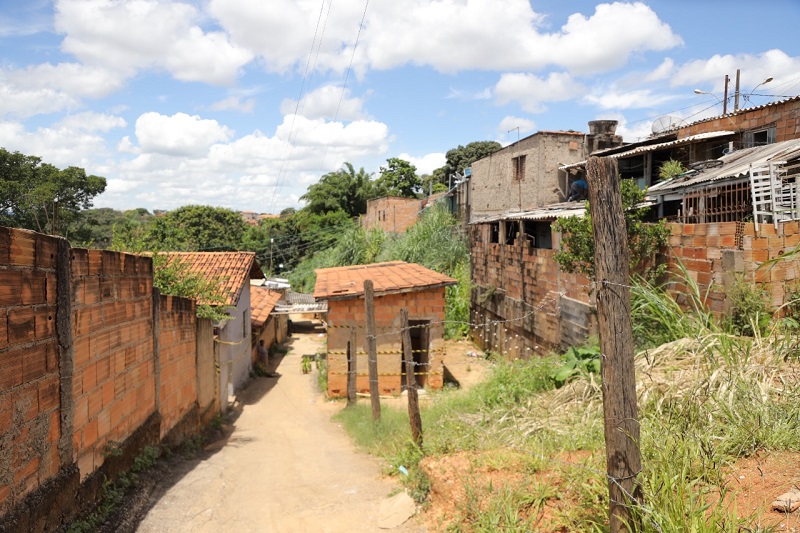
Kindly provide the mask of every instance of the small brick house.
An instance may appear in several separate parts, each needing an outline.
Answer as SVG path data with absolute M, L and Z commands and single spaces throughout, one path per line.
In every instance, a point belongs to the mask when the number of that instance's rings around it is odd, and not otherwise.
M 366 340 L 366 315 L 364 297 L 364 280 L 372 280 L 374 287 L 374 300 L 378 358 L 379 390 L 381 394 L 399 394 L 406 385 L 407 377 L 402 362 L 402 336 L 400 322 L 400 308 L 407 308 L 411 330 L 411 346 L 417 370 L 415 381 L 418 386 L 438 389 L 443 386 L 443 367 L 442 360 L 445 307 L 445 287 L 457 284 L 456 280 L 416 264 L 397 261 L 391 262 L 316 270 L 315 299 L 328 301 L 327 325 L 328 329 L 327 348 L 328 394 L 331 398 L 346 395 L 348 366 L 346 353 L 352 330 L 355 330 L 357 350 L 356 363 L 356 387 L 359 392 L 369 392 Z
M 258 341 L 264 341 L 264 346 L 268 351 L 274 344 L 283 342 L 288 337 L 288 314 L 273 314 L 274 306 L 284 297 L 281 292 L 258 286 L 251 286 L 251 315 L 252 349 L 251 359 L 254 364 L 258 361 Z

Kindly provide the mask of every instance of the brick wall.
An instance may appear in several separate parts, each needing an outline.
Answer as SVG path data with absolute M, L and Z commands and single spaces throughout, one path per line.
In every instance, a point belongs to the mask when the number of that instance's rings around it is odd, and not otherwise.
M 470 233 L 473 289 L 471 299 L 471 322 L 484 325 L 472 329 L 471 336 L 481 347 L 512 358 L 546 352 L 552 348 L 585 340 L 596 328 L 589 291 L 589 280 L 581 275 L 562 272 L 554 258 L 554 250 L 533 248 L 528 241 L 518 239 L 510 245 L 489 242 L 489 224 L 472 225 Z M 497 324 L 498 320 L 511 322 Z
M 60 467 L 58 446 L 61 435 L 60 410 L 60 380 L 56 331 L 56 261 L 57 239 L 25 231 L 0 228 L 0 370 L 0 487 L 0 515 L 19 502 L 28 493 L 40 487 L 47 479 L 56 475 Z
M 215 408 L 217 378 L 212 327 L 207 320 L 197 321 L 193 301 L 166 296 L 154 300 L 151 258 L 97 250 L 72 249 L 65 240 L 22 230 L 0 228 L 0 447 L 0 515 L 10 531 L 52 530 L 73 515 L 78 506 L 101 490 L 103 478 L 126 469 L 140 448 L 159 439 L 180 424 L 196 430 L 196 418 L 189 421 L 201 396 L 206 412 Z
M 73 300 L 74 368 L 73 388 L 74 406 L 74 449 L 82 478 L 91 473 L 103 463 L 109 442 L 122 442 L 155 411 L 155 364 L 153 355 L 152 264 L 150 258 L 97 250 L 73 249 L 71 259 Z
M 681 262 L 689 275 L 698 285 L 704 294 L 711 285 L 706 304 L 718 315 L 727 310 L 726 290 L 736 279 L 737 275 L 743 276 L 745 280 L 754 282 L 768 292 L 770 305 L 775 309 L 787 302 L 787 297 L 800 279 L 800 262 L 796 259 L 779 262 L 771 268 L 758 269 L 761 263 L 778 257 L 800 244 L 800 234 L 797 220 L 778 224 L 777 230 L 772 224 L 760 224 L 757 232 L 754 224 L 732 222 L 709 224 L 670 224 L 671 270 L 675 272 L 679 270 L 677 259 Z M 678 302 L 684 301 L 682 294 L 689 289 L 677 280 L 670 287 Z
M 755 130 L 775 124 L 776 129 L 776 142 L 800 138 L 800 100 L 795 99 L 780 103 L 759 109 L 749 110 L 742 110 L 737 113 L 701 122 L 679 129 L 678 136 L 682 138 L 704 132 L 729 130 L 734 129 L 738 131 Z
M 400 332 L 400 321 L 399 310 L 404 307 L 408 309 L 409 321 L 426 320 L 432 322 L 429 329 L 430 349 L 427 375 L 420 378 L 421 384 L 434 389 L 443 387 L 442 351 L 444 347 L 442 322 L 445 310 L 445 288 L 437 288 L 406 293 L 378 296 L 374 298 L 378 356 L 379 390 L 381 394 L 399 394 L 401 390 L 402 342 Z M 358 392 L 369 392 L 365 323 L 366 319 L 364 298 L 364 297 L 341 300 L 328 300 L 328 395 L 333 397 L 346 395 L 347 373 L 346 347 L 351 331 L 355 327 L 357 350 L 357 377 L 356 384 Z
M 364 215 L 363 224 L 366 229 L 379 228 L 386 232 L 403 233 L 416 222 L 425 200 L 396 197 L 384 197 L 367 201 L 367 213 Z
M 197 404 L 197 368 L 196 364 L 197 346 L 197 320 L 194 300 L 162 295 L 159 298 L 158 336 L 159 378 L 159 411 L 162 417 L 161 430 L 161 438 L 165 437 Z

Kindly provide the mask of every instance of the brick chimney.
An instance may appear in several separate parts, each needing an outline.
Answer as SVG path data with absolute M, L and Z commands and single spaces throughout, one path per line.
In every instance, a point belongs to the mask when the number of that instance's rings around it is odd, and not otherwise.
M 587 135 L 586 146 L 588 153 L 591 154 L 599 150 L 620 146 L 623 142 L 622 137 L 616 134 L 616 129 L 619 121 L 614 120 L 596 120 L 594 121 L 589 121 L 589 134 Z

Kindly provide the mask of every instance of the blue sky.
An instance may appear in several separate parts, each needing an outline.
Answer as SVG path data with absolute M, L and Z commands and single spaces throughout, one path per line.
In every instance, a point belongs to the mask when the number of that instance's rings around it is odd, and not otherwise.
M 108 179 L 108 190 L 95 200 L 96 207 L 170 209 L 195 202 L 266 213 L 303 205 L 299 197 L 321 176 L 348 161 L 373 173 L 391 156 L 411 160 L 423 174 L 443 165 L 446 150 L 477 140 L 511 141 L 539 130 L 586 130 L 588 120 L 615 118 L 626 142 L 648 136 L 653 121 L 662 115 L 690 121 L 721 113 L 724 75 L 740 70 L 745 95 L 767 77 L 774 77 L 741 105 L 760 105 L 780 95 L 800 95 L 800 41 L 796 37 L 800 8 L 798 0 L 751 2 L 732 0 L 621 2 L 494 0 L 213 0 L 194 1 L 118 0 L 0 0 L 0 147 L 38 156 L 60 167 L 75 165 Z M 695 87 L 717 96 L 693 94 Z

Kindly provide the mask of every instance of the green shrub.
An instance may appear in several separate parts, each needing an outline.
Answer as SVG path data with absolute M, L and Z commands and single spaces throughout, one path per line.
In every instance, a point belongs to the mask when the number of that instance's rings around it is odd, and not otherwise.
M 589 374 L 599 374 L 601 370 L 601 351 L 598 344 L 592 344 L 580 347 L 570 347 L 564 355 L 564 361 L 562 366 L 551 372 L 550 376 L 553 380 L 557 388 L 559 388 L 576 377 L 585 376 Z
M 726 317 L 726 324 L 731 332 L 738 335 L 751 336 L 764 333 L 770 322 L 771 314 L 766 302 L 767 295 L 766 291 L 739 277 L 728 291 L 727 295 L 730 303 L 730 308 Z

